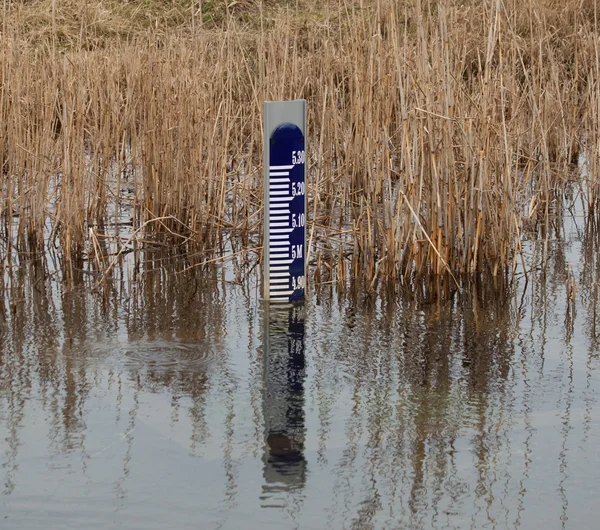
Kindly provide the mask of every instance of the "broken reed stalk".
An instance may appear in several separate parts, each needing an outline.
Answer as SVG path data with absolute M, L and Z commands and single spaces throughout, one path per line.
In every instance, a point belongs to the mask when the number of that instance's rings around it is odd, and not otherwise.
M 166 216 L 164 217 L 154 218 L 146 221 L 132 233 L 130 237 L 123 244 L 101 276 L 94 286 L 93 291 L 97 291 L 104 282 L 108 275 L 118 262 L 123 253 L 127 250 L 127 247 L 148 225 L 155 222 L 159 223 L 170 218 L 170 216 Z
M 94 258 L 95 246 L 87 241 L 90 226 L 133 216 L 134 231 L 185 235 L 200 249 L 214 249 L 215 258 L 223 251 L 225 234 L 253 247 L 262 244 L 256 222 L 262 207 L 261 136 L 262 100 L 305 98 L 309 101 L 309 208 L 324 226 L 346 231 L 333 256 L 352 256 L 349 273 L 367 280 L 411 278 L 415 274 L 512 271 L 524 229 L 548 239 L 554 191 L 562 187 L 580 152 L 586 152 L 588 203 L 593 207 L 598 200 L 598 136 L 600 129 L 600 64 L 597 35 L 597 14 L 594 0 L 460 1 L 400 3 L 386 0 L 362 8 L 351 2 L 298 2 L 296 11 L 249 2 L 245 11 L 223 10 L 205 25 L 185 13 L 161 11 L 159 2 L 140 5 L 120 18 L 112 3 L 90 2 L 85 17 L 74 2 L 41 1 L 5 7 L 0 55 L 0 162 L 2 166 L 0 209 L 9 236 L 43 252 L 49 228 L 66 251 Z M 313 226 L 311 243 L 325 240 L 328 232 Z M 145 11 L 155 17 L 154 29 L 148 29 L 139 14 Z

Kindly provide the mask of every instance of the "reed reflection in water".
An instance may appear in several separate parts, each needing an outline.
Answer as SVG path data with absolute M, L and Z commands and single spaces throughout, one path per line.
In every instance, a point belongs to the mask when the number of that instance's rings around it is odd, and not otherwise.
M 548 253 L 533 244 L 528 250 L 528 274 L 512 283 L 503 278 L 472 278 L 462 294 L 424 281 L 405 293 L 366 295 L 360 288 L 341 290 L 330 284 L 317 288 L 302 307 L 266 308 L 260 300 L 260 270 L 240 270 L 241 263 L 182 272 L 179 261 L 159 254 L 140 261 L 136 277 L 127 275 L 127 263 L 100 294 L 89 294 L 93 275 L 73 269 L 68 277 L 49 259 L 25 260 L 4 271 L 0 312 L 0 505 L 3 529 L 106 527 L 204 528 L 439 528 L 591 528 L 598 521 L 597 484 L 600 479 L 599 362 L 597 308 L 600 279 L 598 230 L 594 219 L 573 219 L 548 243 Z M 568 285 L 574 276 L 578 287 L 574 299 Z

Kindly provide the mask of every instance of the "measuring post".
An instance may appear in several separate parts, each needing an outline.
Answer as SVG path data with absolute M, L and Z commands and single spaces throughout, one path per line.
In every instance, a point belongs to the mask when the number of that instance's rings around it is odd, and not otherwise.
M 264 102 L 264 284 L 264 299 L 276 302 L 289 302 L 304 299 L 306 280 L 306 207 L 307 203 L 305 173 L 306 100 L 297 100 L 285 102 Z

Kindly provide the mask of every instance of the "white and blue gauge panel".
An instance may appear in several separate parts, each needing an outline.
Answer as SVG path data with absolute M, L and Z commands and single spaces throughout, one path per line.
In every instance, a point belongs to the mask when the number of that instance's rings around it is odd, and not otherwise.
M 305 173 L 305 141 L 303 133 L 299 127 L 290 123 L 285 123 L 278 126 L 273 132 L 270 138 L 268 177 L 268 201 L 266 205 L 266 216 L 268 243 L 267 247 L 268 271 L 268 298 L 272 301 L 290 302 L 304 298 L 305 284 L 306 196 Z

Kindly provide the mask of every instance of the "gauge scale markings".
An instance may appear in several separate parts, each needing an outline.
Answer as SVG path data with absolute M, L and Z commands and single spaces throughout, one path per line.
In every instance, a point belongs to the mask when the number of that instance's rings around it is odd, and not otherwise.
M 290 123 L 283 123 L 274 129 L 268 141 L 269 148 L 265 171 L 265 202 L 265 246 L 267 262 L 266 281 L 267 298 L 274 302 L 288 302 L 304 298 L 305 274 L 304 248 L 305 242 L 305 213 L 306 209 L 304 135 L 299 127 Z
M 290 178 L 270 178 L 269 183 L 270 206 L 269 225 L 270 231 L 269 238 L 271 247 L 276 246 L 270 250 L 270 267 L 269 276 L 270 294 L 273 300 L 285 301 L 294 292 L 289 290 L 290 276 L 289 265 L 292 261 L 285 258 L 289 258 L 291 246 L 289 239 L 289 234 L 292 230 L 291 225 L 291 215 L 288 208 L 285 216 L 279 215 L 280 211 L 271 201 L 288 203 L 293 198 L 290 194 Z M 289 177 L 289 171 L 294 167 L 293 166 L 270 166 L 269 177 Z M 285 264 L 288 266 L 274 265 L 278 263 Z M 279 231 L 284 233 L 281 235 L 277 235 Z M 283 258 L 285 259 L 272 259 L 274 258 Z

